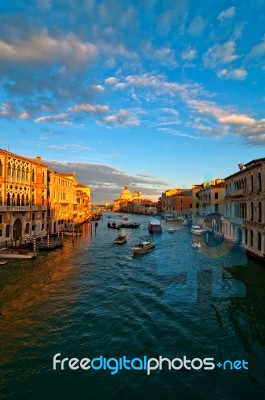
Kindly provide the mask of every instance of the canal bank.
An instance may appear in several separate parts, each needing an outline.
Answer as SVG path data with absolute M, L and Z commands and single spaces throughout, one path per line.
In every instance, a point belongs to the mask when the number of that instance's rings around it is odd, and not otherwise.
M 42 399 L 132 399 L 136 397 L 148 399 L 176 398 L 187 399 L 223 398 L 227 399 L 256 397 L 261 399 L 264 389 L 264 327 L 265 271 L 261 264 L 247 258 L 245 254 L 231 255 L 231 248 L 219 249 L 214 253 L 205 247 L 195 251 L 191 246 L 192 238 L 185 228 L 178 226 L 175 234 L 169 234 L 165 229 L 170 224 L 162 221 L 163 235 L 149 235 L 147 229 L 149 217 L 129 216 L 133 221 L 142 223 L 138 229 L 127 230 L 128 242 L 120 247 L 112 244 L 118 232 L 107 228 L 107 217 L 102 221 L 98 221 L 98 226 L 86 231 L 72 243 L 71 237 L 64 239 L 64 247 L 48 253 L 40 253 L 35 260 L 11 260 L 7 265 L 0 268 L 1 288 L 0 298 L 1 308 L 1 328 L 0 335 L 2 351 L 1 357 L 2 369 L 1 398 Z M 249 369 L 225 370 L 217 367 L 213 370 L 162 369 L 154 371 L 148 376 L 144 370 L 122 370 L 113 375 L 110 370 L 53 370 L 53 356 L 58 353 L 67 358 L 117 358 L 125 356 L 129 359 L 146 357 L 175 359 L 214 358 L 216 364 L 229 360 L 247 360 Z M 142 256 L 133 257 L 131 247 L 138 242 L 147 238 L 155 240 L 156 250 Z

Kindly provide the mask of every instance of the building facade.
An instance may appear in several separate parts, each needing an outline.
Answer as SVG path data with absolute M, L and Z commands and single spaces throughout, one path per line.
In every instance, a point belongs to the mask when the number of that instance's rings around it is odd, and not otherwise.
M 224 214 L 224 201 L 225 183 L 223 179 L 217 178 L 219 179 L 204 182 L 201 186 L 201 189 L 196 192 L 198 197 L 198 212 L 200 216 L 205 216 L 211 213 L 217 213 Z
M 41 162 L 41 159 L 38 155 L 34 160 L 14 154 L 8 151 L 0 149 L 0 244 L 9 243 L 25 240 L 29 237 L 35 236 L 37 237 L 47 233 L 47 166 Z
M 166 212 L 175 213 L 179 215 L 190 215 L 192 211 L 192 190 L 190 189 L 185 189 L 175 188 L 173 189 L 169 189 L 166 191 L 162 193 L 161 201 L 162 205 L 162 212 Z
M 223 227 L 225 238 L 242 244 L 250 254 L 265 261 L 265 158 L 260 158 L 244 164 L 239 164 L 239 171 L 225 178 L 225 209 Z

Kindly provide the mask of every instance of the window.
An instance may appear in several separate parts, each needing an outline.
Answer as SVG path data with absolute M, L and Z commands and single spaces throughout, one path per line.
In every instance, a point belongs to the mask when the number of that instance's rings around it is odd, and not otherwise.
M 250 234 L 250 246 L 253 247 L 253 232 L 251 229 Z
M 215 199 L 218 199 L 218 192 L 215 192 Z
M 261 178 L 261 174 L 259 171 L 258 176 L 258 180 L 257 184 L 258 182 L 257 189 L 258 191 L 262 191 L 262 183 Z
M 251 206 L 251 221 L 255 220 L 254 219 L 254 204 L 252 201 Z
M 260 232 L 258 232 L 258 250 L 261 251 L 261 249 L 262 237 Z
M 2 224 L 2 213 L 0 216 L 0 224 Z
M 0 162 L 0 176 L 3 176 L 3 165 L 1 159 Z
M 254 188 L 253 181 L 253 175 L 251 175 L 250 178 L 250 190 L 252 193 Z
M 6 228 L 6 235 L 4 236 L 9 237 L 10 235 L 10 225 L 7 225 Z
M 258 222 L 262 222 L 262 204 L 260 201 L 258 204 Z

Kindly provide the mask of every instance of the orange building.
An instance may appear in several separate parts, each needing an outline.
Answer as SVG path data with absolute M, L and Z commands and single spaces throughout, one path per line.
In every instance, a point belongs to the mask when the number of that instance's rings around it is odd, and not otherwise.
M 41 162 L 41 159 L 38 155 L 35 160 L 17 155 L 5 150 L 0 149 L 0 243 L 16 242 L 18 240 L 22 240 L 28 237 L 39 236 L 47 233 L 47 166 Z

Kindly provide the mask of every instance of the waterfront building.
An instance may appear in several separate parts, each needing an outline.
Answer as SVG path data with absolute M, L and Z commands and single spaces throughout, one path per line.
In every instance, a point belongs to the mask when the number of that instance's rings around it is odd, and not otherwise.
M 200 184 L 192 184 L 191 194 L 192 198 L 192 217 L 194 217 L 198 216 L 199 212 L 199 201 L 198 194 L 201 189 L 202 189 L 202 185 Z
M 265 158 L 261 158 L 249 162 L 245 164 L 239 164 L 239 171 L 225 178 L 225 209 L 223 225 L 223 231 L 225 238 L 240 243 L 250 254 L 265 261 Z
M 162 212 L 171 212 L 175 213 L 179 215 L 186 215 L 191 213 L 192 209 L 192 191 L 191 189 L 187 189 L 173 188 L 174 189 L 169 189 L 162 193 L 161 201 L 162 205 Z
M 87 221 L 90 217 L 90 188 L 77 182 L 75 173 L 69 174 L 48 170 L 48 175 L 48 233 L 56 233 L 67 230 L 72 230 L 74 225 Z
M 90 202 L 91 194 L 90 187 L 79 183 L 78 182 L 76 186 L 77 194 L 77 211 L 76 216 L 74 213 L 74 219 L 76 223 L 83 223 L 89 220 L 91 216 L 91 206 Z
M 34 160 L 0 149 L 0 244 L 15 243 L 19 240 L 26 240 L 31 237 L 45 235 L 47 231 L 47 165 L 43 164 L 39 156 Z
M 224 200 L 225 184 L 223 179 L 218 178 L 214 180 L 207 181 L 202 184 L 200 189 L 196 188 L 194 192 L 196 192 L 196 196 L 198 196 L 198 211 L 199 215 L 204 216 L 211 213 L 217 213 L 224 214 Z

